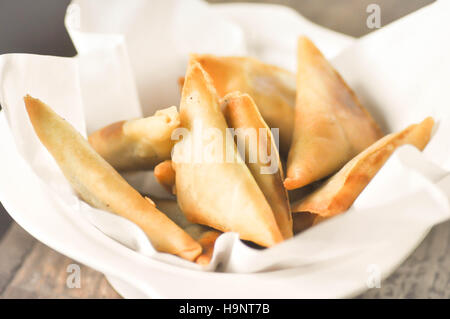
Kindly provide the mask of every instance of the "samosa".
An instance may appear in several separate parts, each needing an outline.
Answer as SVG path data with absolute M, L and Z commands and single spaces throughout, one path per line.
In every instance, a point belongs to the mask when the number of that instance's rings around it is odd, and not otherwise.
M 172 194 L 176 194 L 175 183 L 175 171 L 172 166 L 172 161 L 170 160 L 166 160 L 162 162 L 155 166 L 154 171 L 154 175 L 156 179 L 168 192 Z
M 81 198 L 94 207 L 111 212 L 126 218 L 138 225 L 147 235 L 156 250 L 173 254 L 189 260 L 195 260 L 200 254 L 202 250 L 201 246 L 185 232 L 155 207 L 152 201 L 142 196 L 126 182 L 116 170 L 102 158 L 78 132 L 66 121 L 59 116 L 48 106 L 39 100 L 27 95 L 24 99 L 28 114 L 35 131 L 40 140 L 51 154 L 69 182 Z
M 298 43 L 297 93 L 296 102 L 295 125 L 292 143 L 289 153 L 287 167 L 287 177 L 284 183 L 285 187 L 290 190 L 302 187 L 332 174 L 341 168 L 356 155 L 383 136 L 382 132 L 368 111 L 361 105 L 356 96 L 313 43 L 307 37 L 300 37 Z
M 416 147 L 420 150 L 424 149 L 430 139 L 432 129 L 434 125 L 433 119 L 429 117 L 419 124 L 414 124 L 399 132 L 390 134 L 379 140 L 358 155 L 345 165 L 340 171 L 330 178 L 318 189 L 303 199 L 296 203 L 292 204 L 292 212 L 310 212 L 318 215 L 319 219 L 330 217 L 343 212 L 347 210 L 395 150 L 398 147 L 405 144 L 410 144 Z
M 257 106 L 251 97 L 247 94 L 243 94 L 239 92 L 228 93 L 223 99 L 222 108 L 229 126 L 234 129 L 234 134 L 237 139 L 237 145 L 243 147 L 244 159 L 258 185 L 264 194 L 274 213 L 279 227 L 285 239 L 289 238 L 293 236 L 293 226 L 287 191 L 283 185 L 284 176 L 278 151 L 271 132 L 258 110 Z
M 222 57 L 211 55 L 192 55 L 210 76 L 215 87 L 220 97 L 224 97 L 227 94 L 236 91 L 249 94 L 254 100 L 262 116 L 269 127 L 279 129 L 279 146 L 282 154 L 287 155 L 291 143 L 291 139 L 294 126 L 294 113 L 296 90 L 296 78 L 294 74 L 288 71 L 278 67 L 264 63 L 256 59 L 248 57 Z
M 131 171 L 152 169 L 159 163 L 170 158 L 172 148 L 174 143 L 171 137 L 172 131 L 179 126 L 179 115 L 175 106 L 160 110 L 150 117 L 125 121 L 117 122 L 107 126 L 91 134 L 88 139 L 93 148 L 111 165 L 116 169 L 120 171 Z
M 271 208 L 246 165 L 240 157 L 219 105 L 219 98 L 209 76 L 195 59 L 191 57 L 185 79 L 180 106 L 180 117 L 182 129 L 178 129 L 172 137 L 181 139 L 175 144 L 172 159 L 176 175 L 176 187 L 177 199 L 181 209 L 191 222 L 207 225 L 224 232 L 230 231 L 238 233 L 241 239 L 252 241 L 262 246 L 269 247 L 282 241 L 283 237 L 279 229 Z

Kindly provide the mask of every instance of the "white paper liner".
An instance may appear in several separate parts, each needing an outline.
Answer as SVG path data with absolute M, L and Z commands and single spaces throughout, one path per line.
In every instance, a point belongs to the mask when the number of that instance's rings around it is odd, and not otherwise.
M 334 33 L 329 33 L 308 23 L 293 22 L 291 11 L 286 9 L 263 11 L 240 11 L 237 15 L 227 6 L 210 7 L 202 2 L 169 1 L 153 2 L 135 0 L 126 2 L 116 1 L 75 1 L 68 9 L 66 25 L 79 53 L 78 58 L 65 58 L 20 54 L 0 55 L 0 102 L 3 108 L 0 124 L 3 152 L 17 152 L 24 161 L 15 165 L 0 158 L 0 170 L 11 172 L 22 169 L 25 162 L 36 176 L 21 176 L 20 188 L 15 189 L 16 193 L 30 194 L 39 204 L 39 211 L 58 209 L 83 216 L 108 236 L 146 256 L 188 269 L 245 273 L 269 271 L 299 267 L 307 273 L 356 255 L 373 254 L 381 266 L 396 255 L 395 244 L 408 235 L 415 234 L 449 218 L 450 171 L 450 149 L 448 139 L 450 135 L 450 99 L 445 87 L 450 73 L 450 44 L 445 41 L 450 24 L 447 18 L 448 6 L 441 1 L 360 40 L 340 54 L 333 62 L 386 129 L 398 130 L 429 115 L 434 116 L 438 123 L 433 139 L 423 154 L 408 145 L 397 150 L 356 201 L 349 212 L 325 222 L 271 249 L 257 250 L 244 245 L 234 233 L 223 234 L 216 242 L 213 260 L 209 266 L 202 267 L 171 255 L 156 252 L 140 229 L 126 219 L 90 207 L 76 197 L 54 161 L 36 136 L 26 114 L 22 97 L 27 94 L 40 98 L 67 120 L 84 135 L 114 121 L 152 114 L 155 110 L 179 103 L 177 77 L 183 75 L 189 52 L 242 55 L 248 52 L 264 60 L 291 68 L 295 63 L 296 37 L 301 33 L 312 33 L 321 48 L 335 53 L 352 40 Z M 126 178 L 139 190 L 159 196 L 164 192 L 145 174 L 131 174 Z M 0 200 L 12 208 L 28 205 L 17 196 L 13 196 L 7 179 L 0 179 Z M 271 12 L 284 18 L 266 25 L 260 21 Z

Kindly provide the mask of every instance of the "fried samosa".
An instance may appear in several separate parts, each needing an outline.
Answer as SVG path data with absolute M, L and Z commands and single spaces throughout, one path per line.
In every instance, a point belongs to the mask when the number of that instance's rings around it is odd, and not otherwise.
M 156 179 L 168 192 L 172 194 L 176 194 L 175 183 L 175 171 L 172 166 L 172 162 L 171 160 L 167 160 L 163 162 L 162 162 L 155 166 L 154 171 L 154 175 Z
M 27 95 L 24 99 L 27 111 L 32 124 L 37 135 L 54 159 L 71 185 L 81 198 L 94 207 L 111 212 L 126 218 L 138 225 L 147 235 L 156 250 L 177 255 L 188 260 L 195 260 L 200 254 L 202 250 L 201 246 L 185 232 L 155 207 L 151 200 L 143 197 L 125 181 L 117 171 L 103 159 L 77 131 L 66 121 L 59 116 L 48 106 L 39 100 Z
M 214 230 L 209 230 L 211 231 L 203 232 L 201 236 L 197 239 L 203 249 L 203 251 L 201 255 L 197 257 L 196 262 L 197 263 L 201 265 L 208 265 L 213 257 L 215 243 L 217 239 L 222 233 L 218 231 Z
M 319 188 L 311 194 L 297 203 L 292 204 L 292 212 L 308 212 L 316 214 L 323 219 L 346 211 L 395 150 L 398 147 L 405 144 L 410 144 L 416 147 L 420 150 L 424 149 L 430 139 L 432 129 L 434 125 L 433 119 L 429 117 L 419 124 L 415 124 L 397 133 L 390 134 L 377 141 L 346 164 L 340 171 L 330 178 Z
M 281 68 L 263 63 L 253 58 L 247 57 L 221 57 L 210 55 L 193 55 L 196 59 L 210 76 L 217 91 L 220 97 L 224 97 L 227 94 L 236 91 L 249 94 L 254 100 L 262 116 L 269 127 L 279 129 L 279 147 L 282 154 L 287 155 L 291 143 L 291 139 L 294 126 L 294 112 L 296 92 L 296 79 L 295 75 L 288 71 Z
M 172 131 L 179 126 L 179 115 L 175 106 L 157 111 L 154 115 L 146 118 L 118 122 L 107 126 L 93 133 L 89 137 L 89 142 L 96 151 L 110 164 L 118 171 L 132 171 L 153 169 L 155 165 L 165 160 L 170 159 L 171 151 L 174 143 L 171 138 Z
M 282 241 L 283 237 L 278 227 L 271 208 L 250 172 L 248 168 L 240 157 L 219 105 L 219 99 L 211 80 L 208 75 L 197 61 L 191 58 L 188 67 L 183 88 L 180 109 L 181 126 L 186 132 L 175 145 L 172 160 L 176 175 L 176 188 L 178 204 L 188 219 L 194 223 L 204 224 L 224 232 L 232 231 L 238 233 L 242 239 L 252 241 L 262 246 L 269 247 Z
M 322 54 L 308 38 L 300 37 L 298 43 L 297 95 L 296 104 L 295 125 L 292 143 L 288 156 L 287 175 L 284 184 L 288 190 L 296 189 L 332 174 L 341 168 L 356 155 L 383 136 L 382 132 L 372 117 L 362 106 L 353 92 Z
M 195 261 L 199 264 L 206 265 L 211 261 L 214 249 L 215 241 L 222 233 L 209 227 L 197 224 L 194 224 L 188 221 L 183 213 L 180 209 L 176 201 L 170 200 L 154 199 L 156 206 L 173 221 L 184 230 L 202 246 L 202 254 L 197 257 Z
M 245 161 L 253 176 L 265 196 L 273 211 L 279 227 L 285 239 L 293 237 L 293 228 L 292 219 L 287 191 L 283 185 L 283 172 L 277 148 L 274 142 L 272 134 L 269 128 L 264 121 L 256 105 L 251 97 L 247 94 L 243 94 L 239 92 L 235 92 L 226 95 L 223 99 L 222 108 L 229 126 L 234 129 L 234 134 L 237 139 L 237 146 L 241 145 L 244 149 Z

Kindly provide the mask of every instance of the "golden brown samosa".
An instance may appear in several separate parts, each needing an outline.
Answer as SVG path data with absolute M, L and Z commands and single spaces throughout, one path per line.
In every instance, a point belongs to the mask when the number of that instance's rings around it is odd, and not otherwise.
M 222 57 L 211 55 L 193 55 L 196 59 L 210 76 L 215 87 L 220 97 L 223 97 L 227 94 L 236 91 L 249 94 L 254 100 L 262 116 L 269 127 L 279 129 L 279 134 L 280 152 L 286 156 L 291 144 L 291 140 L 294 124 L 294 111 L 296 91 L 296 78 L 294 74 L 281 68 L 261 62 L 256 59 L 248 57 Z
M 107 126 L 93 133 L 89 137 L 89 142 L 96 151 L 110 164 L 116 169 L 120 171 L 131 171 L 153 169 L 155 165 L 165 160 L 170 159 L 171 151 L 174 143 L 171 138 L 172 131 L 179 126 L 179 115 L 175 106 L 158 111 L 152 116 L 144 118 L 118 122 Z
M 426 146 L 431 136 L 431 133 L 434 123 L 433 119 L 429 117 L 419 124 L 415 124 L 397 133 L 390 134 L 377 141 L 350 161 L 337 173 L 326 181 L 323 185 L 307 197 L 292 205 L 292 212 L 309 212 L 317 214 L 323 219 L 346 211 L 395 150 L 398 147 L 405 144 L 411 144 L 421 150 Z
M 286 188 L 290 190 L 298 188 L 330 175 L 337 171 L 356 155 L 377 140 L 383 135 L 376 122 L 360 103 L 354 93 L 347 85 L 322 54 L 308 38 L 300 37 L 298 43 L 297 97 L 296 104 L 295 125 L 292 143 L 288 156 L 287 175 L 284 184 Z
M 155 207 L 152 201 L 143 197 L 125 181 L 117 171 L 103 159 L 75 129 L 66 121 L 59 116 L 48 106 L 39 100 L 27 95 L 24 99 L 28 114 L 35 131 L 41 141 L 53 157 L 65 176 L 79 196 L 92 206 L 111 212 L 126 218 L 138 225 L 147 235 L 156 250 L 174 254 L 189 260 L 195 260 L 201 252 L 201 246 L 179 227 Z
M 209 230 L 211 231 L 204 232 L 198 239 L 198 241 L 202 247 L 203 250 L 201 255 L 199 255 L 195 261 L 199 264 L 202 265 L 208 265 L 213 257 L 215 243 L 217 239 L 222 233 L 218 231 L 214 230 Z
M 289 238 L 293 236 L 293 228 L 292 219 L 287 191 L 283 185 L 283 181 L 284 177 L 280 159 L 271 131 L 263 119 L 253 99 L 247 94 L 243 94 L 239 92 L 228 93 L 223 99 L 222 108 L 229 126 L 234 129 L 234 134 L 237 139 L 237 143 L 244 148 L 245 161 L 255 179 L 275 214 L 275 218 L 282 233 L 285 239 Z
M 156 206 L 173 221 L 184 230 L 202 246 L 202 254 L 195 259 L 196 263 L 203 265 L 207 265 L 211 260 L 214 249 L 215 241 L 222 233 L 209 227 L 189 222 L 186 218 L 184 214 L 180 209 L 176 201 L 171 200 L 155 199 Z
M 188 67 L 183 88 L 180 109 L 181 127 L 190 134 L 183 135 L 181 140 L 175 144 L 172 160 L 176 175 L 176 189 L 178 203 L 188 219 L 192 222 L 206 225 L 225 232 L 230 231 L 238 233 L 242 239 L 252 241 L 262 246 L 271 246 L 282 241 L 283 237 L 278 227 L 271 208 L 250 172 L 248 168 L 238 154 L 237 149 L 220 108 L 217 94 L 208 75 L 197 61 L 191 58 Z
M 154 175 L 156 179 L 168 192 L 172 194 L 176 194 L 175 183 L 175 171 L 172 166 L 172 161 L 170 160 L 164 160 L 166 161 L 162 162 L 155 166 L 154 171 Z

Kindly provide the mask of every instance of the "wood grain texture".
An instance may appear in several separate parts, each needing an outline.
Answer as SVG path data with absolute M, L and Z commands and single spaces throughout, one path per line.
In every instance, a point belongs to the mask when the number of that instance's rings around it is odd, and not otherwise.
M 17 225 L 14 222 L 7 234 L 0 242 L 0 298 L 120 298 L 105 279 L 104 275 L 88 267 L 82 265 L 60 254 L 35 240 Z M 413 253 L 397 270 L 381 283 L 381 288 L 372 288 L 357 297 L 365 299 L 378 298 L 388 298 L 392 299 L 403 298 L 450 298 L 450 221 L 435 227 L 427 237 Z M 68 264 L 79 264 L 81 269 L 81 288 L 68 288 L 66 282 L 68 274 L 67 269 Z
M 0 242 L 0 297 L 26 258 L 28 254 L 32 249 L 36 242 L 37 241 L 21 228 L 17 224 L 13 223 Z
M 380 288 L 373 288 L 362 294 L 359 298 L 369 299 L 370 298 L 388 298 L 392 299 L 403 298 L 441 298 L 446 299 L 450 298 L 450 220 L 448 222 L 435 226 L 426 238 L 406 261 L 391 275 L 384 281 L 382 281 Z
M 0 298 L 120 298 L 105 279 L 104 275 L 64 256 L 37 241 L 15 223 L 14 223 L 0 243 Z M 80 265 L 80 288 L 68 288 L 67 279 L 70 274 L 67 267 L 72 264 Z

